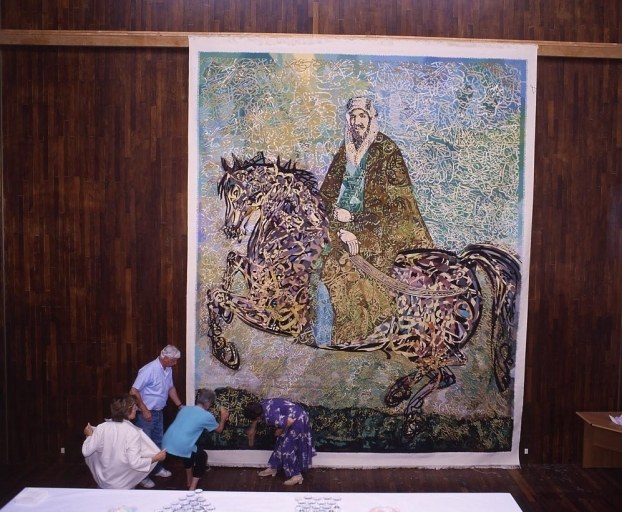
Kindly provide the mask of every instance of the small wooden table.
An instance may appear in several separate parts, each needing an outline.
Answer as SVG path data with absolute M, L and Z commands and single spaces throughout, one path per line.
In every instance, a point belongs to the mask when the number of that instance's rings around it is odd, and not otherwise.
M 579 412 L 575 413 L 584 421 L 583 446 L 583 454 L 582 467 L 587 468 L 602 467 L 607 468 L 618 467 L 622 467 L 622 426 L 616 424 L 610 419 L 610 415 L 615 417 L 620 416 L 621 412 Z

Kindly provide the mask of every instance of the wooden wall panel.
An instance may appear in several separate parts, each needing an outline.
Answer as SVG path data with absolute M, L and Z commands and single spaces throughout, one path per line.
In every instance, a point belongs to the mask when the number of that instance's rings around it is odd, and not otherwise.
M 17 78 L 3 83 L 4 98 L 9 98 L 3 109 L 5 239 L 7 312 L 8 376 L 13 392 L 9 394 L 9 432 L 15 434 L 31 423 L 44 428 L 23 447 L 10 441 L 9 454 L 30 457 L 50 451 L 55 455 L 70 442 L 73 452 L 85 419 L 100 420 L 112 394 L 128 391 L 137 368 L 155 357 L 165 343 L 185 344 L 185 306 L 187 195 L 187 54 L 179 50 L 151 51 L 115 50 L 46 49 L 38 51 L 20 49 L 3 53 L 5 75 Z M 183 385 L 185 369 L 182 363 L 177 376 Z
M 551 59 L 539 62 L 534 210 L 530 285 L 525 423 L 523 445 L 537 451 L 532 458 L 544 461 L 579 461 L 580 424 L 573 412 L 579 410 L 611 410 L 620 408 L 621 283 L 622 273 L 620 246 L 622 230 L 622 179 L 620 169 L 622 149 L 616 134 L 622 115 L 622 108 L 618 100 L 622 76 L 620 63 L 608 61 L 567 61 Z
M 2 52 L 2 274 L 3 325 L 0 400 L 0 461 L 58 459 L 61 446 L 67 449 L 66 459 L 78 460 L 84 422 L 101 420 L 111 396 L 128 389 L 138 368 L 152 358 L 167 341 L 184 348 L 187 221 L 187 50 L 50 47 L 3 47 Z M 579 461 L 581 429 L 575 410 L 621 408 L 622 268 L 622 60 L 540 58 L 538 68 L 536 164 L 525 395 L 522 446 L 530 451 L 524 462 L 565 463 Z M 4 0 L 0 14 L 0 24 L 4 29 L 126 30 L 397 35 L 598 42 L 619 42 L 622 35 L 622 8 L 618 1 L 478 0 L 139 0 L 131 2 Z M 185 360 L 175 372 L 179 390 L 184 393 Z

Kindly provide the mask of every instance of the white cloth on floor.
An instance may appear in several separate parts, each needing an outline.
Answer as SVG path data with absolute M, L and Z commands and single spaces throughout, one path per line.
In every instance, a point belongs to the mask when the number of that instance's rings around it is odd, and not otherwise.
M 158 447 L 143 431 L 128 420 L 118 422 L 108 420 L 93 428 L 93 434 L 86 438 L 82 446 L 82 453 L 89 468 L 98 486 L 104 489 L 132 489 L 152 471 L 156 464 L 151 462 L 152 457 L 160 451 Z

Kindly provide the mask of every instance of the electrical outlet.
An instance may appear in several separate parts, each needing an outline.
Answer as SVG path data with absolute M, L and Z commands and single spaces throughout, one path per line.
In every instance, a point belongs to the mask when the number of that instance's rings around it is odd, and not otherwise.
M 524 454 L 527 455 L 528 453 L 528 448 L 524 448 Z
M 60 453 L 63 454 L 65 454 L 65 448 L 63 447 L 60 448 Z

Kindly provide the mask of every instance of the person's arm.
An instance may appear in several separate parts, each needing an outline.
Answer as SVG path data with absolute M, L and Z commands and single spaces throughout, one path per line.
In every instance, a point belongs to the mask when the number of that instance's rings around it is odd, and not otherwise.
M 179 397 L 176 389 L 174 385 L 173 387 L 170 388 L 168 395 L 169 397 L 178 409 L 180 409 L 183 405 L 183 404 Z
M 283 428 L 277 428 L 275 431 L 275 436 L 278 437 L 285 433 L 290 426 L 294 424 L 295 420 L 294 418 L 290 417 L 288 417 Z
M 129 467 L 138 471 L 148 471 L 151 463 L 163 460 L 166 456 L 166 450 L 161 451 L 152 456 L 144 456 L 143 446 L 141 442 L 140 433 L 138 429 L 134 429 L 128 434 L 124 434 L 121 439 L 125 446 L 124 447 Z
M 259 419 L 255 419 L 257 420 L 252 421 L 249 427 L 246 432 L 248 437 L 248 441 L 249 447 L 253 447 L 254 445 L 256 430 Z
M 99 429 L 90 425 L 88 422 L 84 429 L 84 433 L 86 437 L 83 443 L 82 448 L 82 453 L 84 457 L 90 456 L 92 454 L 97 451 L 101 443 L 101 436 L 97 434 L 99 434 Z
M 132 387 L 129 392 L 129 394 L 135 397 L 138 407 L 146 421 L 151 421 L 152 418 L 151 413 L 143 401 L 140 393 L 138 389 Z
M 153 462 L 159 462 L 163 461 L 166 457 L 167 453 L 165 450 L 161 450 L 161 451 L 154 455 L 151 460 L 153 464 Z
M 220 406 L 220 418 L 218 427 L 214 430 L 215 432 L 220 433 L 224 430 L 226 421 L 229 419 L 229 412 L 224 406 Z

